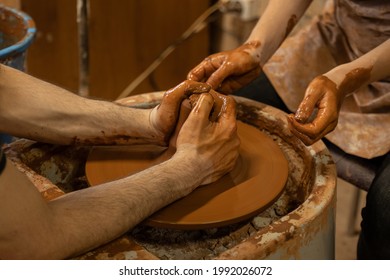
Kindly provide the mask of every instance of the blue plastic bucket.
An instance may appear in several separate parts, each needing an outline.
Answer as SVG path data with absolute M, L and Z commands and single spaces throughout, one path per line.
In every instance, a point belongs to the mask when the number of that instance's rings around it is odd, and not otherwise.
M 32 42 L 36 32 L 35 24 L 31 17 L 25 13 L 15 9 L 1 5 L 0 6 L 0 63 L 4 64 L 23 71 L 25 70 L 25 63 L 26 51 Z M 4 143 L 9 143 L 12 139 L 12 137 L 8 135 L 0 134 L 0 141 Z

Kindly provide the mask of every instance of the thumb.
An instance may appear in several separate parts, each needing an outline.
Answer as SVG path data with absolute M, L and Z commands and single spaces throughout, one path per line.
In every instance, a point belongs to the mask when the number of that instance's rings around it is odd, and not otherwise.
M 214 104 L 214 99 L 211 94 L 207 93 L 203 93 L 200 97 L 194 108 L 192 110 L 188 118 L 188 120 L 192 120 L 196 121 L 199 125 L 203 126 L 207 125 L 210 121 L 209 120 L 209 116 Z
M 306 91 L 305 96 L 303 100 L 300 104 L 295 114 L 295 120 L 296 120 L 300 123 L 306 123 L 309 119 L 315 110 L 318 99 L 317 98 L 317 93 L 314 89 L 309 86 L 309 87 Z
M 226 78 L 231 75 L 231 70 L 226 63 L 223 63 L 215 72 L 211 74 L 207 81 L 207 85 L 208 83 L 211 87 L 211 88 L 215 90 L 219 88 L 219 87 Z

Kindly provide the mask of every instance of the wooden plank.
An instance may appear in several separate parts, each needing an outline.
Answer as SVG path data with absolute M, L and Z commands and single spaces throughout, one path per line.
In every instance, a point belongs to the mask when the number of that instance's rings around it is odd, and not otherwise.
M 146 69 L 159 54 L 179 37 L 208 6 L 209 0 L 119 0 L 113 1 L 95 0 L 90 2 L 89 42 L 90 82 L 90 95 L 101 98 L 111 100 L 115 99 L 133 79 Z M 174 86 L 184 80 L 188 71 L 207 55 L 209 50 L 208 39 L 208 30 L 206 29 L 178 47 L 158 68 L 150 79 L 146 80 L 135 90 L 133 94 L 160 90 L 164 90 Z
M 79 82 L 79 73 L 77 29 L 77 17 L 76 0 L 33 0 L 22 0 L 21 8 L 32 17 L 36 24 L 37 30 L 37 35 L 27 54 L 27 72 L 35 76 L 68 89 L 74 92 L 78 92 Z

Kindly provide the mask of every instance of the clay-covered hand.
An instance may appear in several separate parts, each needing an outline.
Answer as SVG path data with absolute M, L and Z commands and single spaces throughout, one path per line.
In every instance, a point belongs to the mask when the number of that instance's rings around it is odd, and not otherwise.
M 201 185 L 212 183 L 228 172 L 232 170 L 238 157 L 240 141 L 237 134 L 236 113 L 235 102 L 233 98 L 229 96 L 225 96 L 226 100 L 222 107 L 221 114 L 214 122 L 209 119 L 210 113 L 213 107 L 214 99 L 211 94 L 202 94 L 199 100 L 184 123 L 179 133 L 177 140 L 177 150 L 174 156 L 181 155 L 185 155 L 191 162 L 190 166 L 180 168 L 190 168 L 197 174 L 202 177 L 201 181 Z
M 162 143 L 167 144 L 168 141 L 176 125 L 178 118 L 180 106 L 182 101 L 188 97 L 193 94 L 199 94 L 209 92 L 210 86 L 204 83 L 186 80 L 175 87 L 167 91 L 164 95 L 160 104 L 151 110 L 150 115 L 150 123 L 157 137 L 162 139 Z
M 258 77 L 261 71 L 260 58 L 256 51 L 257 43 L 247 43 L 231 51 L 226 51 L 214 54 L 207 57 L 198 65 L 190 71 L 187 77 L 189 80 L 206 82 L 208 84 L 214 89 L 221 93 L 230 94 L 236 90 L 246 85 Z
M 305 93 L 305 96 L 298 109 L 295 115 L 289 115 L 288 119 L 291 131 L 294 135 L 301 139 L 306 145 L 310 145 L 321 139 L 323 137 L 330 132 L 334 130 L 337 124 L 340 108 L 344 97 L 343 93 L 339 91 L 335 83 L 325 76 L 318 76 L 310 83 Z

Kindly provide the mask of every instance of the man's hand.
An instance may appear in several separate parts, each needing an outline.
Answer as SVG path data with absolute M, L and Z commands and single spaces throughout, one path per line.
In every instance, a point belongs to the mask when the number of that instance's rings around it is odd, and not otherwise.
M 162 99 L 161 104 L 154 108 L 152 110 L 150 114 L 150 122 L 152 129 L 156 131 L 157 137 L 161 137 L 166 144 L 171 135 L 176 125 L 182 100 L 186 99 L 192 94 L 197 94 L 209 92 L 210 88 L 211 87 L 203 83 L 186 80 L 177 86 L 167 91 L 164 95 Z
M 260 58 L 256 51 L 257 43 L 247 43 L 233 50 L 218 53 L 211 55 L 206 58 L 198 65 L 190 71 L 187 77 L 190 80 L 202 82 L 206 82 L 208 84 L 214 89 L 221 93 L 230 94 L 251 82 L 257 77 L 258 77 L 261 71 L 260 62 Z
M 190 168 L 202 177 L 202 185 L 214 182 L 228 172 L 232 170 L 238 157 L 238 154 L 240 142 L 237 133 L 235 100 L 229 96 L 225 96 L 226 101 L 222 107 L 221 113 L 216 121 L 211 121 L 209 118 L 214 103 L 214 99 L 211 94 L 202 94 L 200 98 L 180 130 L 177 140 L 177 151 L 175 155 L 186 155 L 187 158 L 192 158 L 191 165 L 183 168 Z

